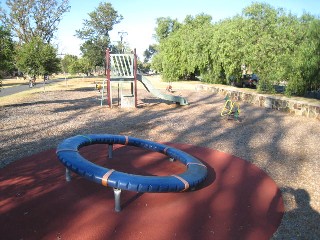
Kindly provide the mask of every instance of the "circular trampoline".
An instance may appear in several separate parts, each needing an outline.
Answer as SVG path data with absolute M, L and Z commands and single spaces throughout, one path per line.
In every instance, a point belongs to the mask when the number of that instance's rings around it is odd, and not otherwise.
M 64 140 L 58 147 L 56 152 L 59 160 L 66 166 L 66 178 L 68 182 L 71 179 L 70 172 L 71 171 L 86 178 L 87 179 L 106 186 L 115 188 L 115 196 L 120 195 L 119 189 L 140 192 L 178 192 L 185 191 L 189 189 L 195 189 L 197 185 L 204 181 L 207 175 L 207 167 L 194 157 L 178 149 L 162 144 L 150 141 L 132 137 L 118 135 L 104 134 L 92 134 L 88 135 L 79 135 Z M 171 159 L 177 160 L 181 162 L 187 167 L 186 171 L 178 175 L 164 176 L 145 176 L 125 173 L 103 167 L 90 162 L 81 155 L 78 150 L 81 148 L 93 144 L 109 144 L 109 158 L 112 158 L 112 148 L 113 144 L 129 145 L 149 150 L 150 151 L 162 153 L 166 155 Z M 115 198 L 116 204 L 116 211 L 120 211 L 120 204 L 118 198 L 121 196 Z M 127 157 L 130 158 L 130 153 Z

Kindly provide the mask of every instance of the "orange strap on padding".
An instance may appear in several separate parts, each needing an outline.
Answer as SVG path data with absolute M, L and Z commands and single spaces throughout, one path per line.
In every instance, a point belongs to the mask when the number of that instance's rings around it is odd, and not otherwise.
M 106 172 L 102 178 L 101 182 L 103 186 L 108 186 L 108 179 L 110 176 L 115 170 L 114 169 L 110 169 L 107 173 Z
M 167 147 L 163 150 L 164 154 L 166 154 L 168 149 L 170 148 L 168 147 Z
M 186 180 L 181 177 L 176 175 L 172 175 L 172 176 L 177 178 L 178 179 L 183 183 L 184 183 L 185 187 L 181 192 L 185 191 L 189 188 L 189 184 Z

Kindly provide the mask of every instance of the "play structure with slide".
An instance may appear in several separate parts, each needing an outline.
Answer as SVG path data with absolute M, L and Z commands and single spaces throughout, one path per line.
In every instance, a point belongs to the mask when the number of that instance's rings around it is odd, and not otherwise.
M 135 49 L 133 54 L 110 54 L 109 48 L 106 51 L 106 61 L 107 67 L 106 78 L 103 82 L 100 90 L 101 94 L 101 107 L 106 97 L 107 100 L 107 105 L 111 108 L 113 103 L 113 99 L 112 84 L 116 83 L 117 87 L 118 103 L 122 107 L 137 107 L 137 81 L 140 81 L 146 89 L 146 90 L 152 94 L 156 97 L 161 99 L 173 102 L 180 105 L 187 105 L 188 103 L 187 99 L 180 96 L 176 96 L 169 94 L 162 93 L 161 91 L 154 87 L 152 83 L 144 76 L 138 73 L 137 68 L 137 58 Z M 126 91 L 126 87 L 131 90 Z
M 66 180 L 70 182 L 71 178 L 70 171 L 74 172 L 87 179 L 102 185 L 114 188 L 115 206 L 115 211 L 119 212 L 121 210 L 120 199 L 121 189 L 137 192 L 147 192 L 151 193 L 162 192 L 182 192 L 189 189 L 193 190 L 207 178 L 207 167 L 196 158 L 182 151 L 164 144 L 157 143 L 137 138 L 119 135 L 103 134 L 92 134 L 88 135 L 79 135 L 64 140 L 58 147 L 56 153 L 59 160 L 63 163 L 66 168 Z M 79 152 L 79 148 L 94 144 L 108 144 L 108 159 L 112 158 L 113 144 L 133 146 L 155 152 L 161 153 L 169 157 L 170 161 L 178 160 L 184 164 L 187 168 L 184 173 L 168 176 L 146 176 L 130 174 L 99 166 L 87 160 Z

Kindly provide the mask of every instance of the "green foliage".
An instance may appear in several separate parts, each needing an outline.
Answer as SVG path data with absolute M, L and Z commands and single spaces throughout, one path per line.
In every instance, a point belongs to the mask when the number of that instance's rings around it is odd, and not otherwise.
M 105 36 L 109 37 L 109 33 L 113 28 L 114 25 L 119 23 L 123 19 L 122 15 L 119 15 L 117 11 L 113 8 L 111 3 L 100 3 L 98 7 L 92 12 L 88 14 L 89 16 L 89 20 L 85 19 L 83 23 L 83 28 L 80 30 L 76 30 L 77 36 L 81 39 L 96 39 L 100 37 L 101 36 Z
M 14 55 L 14 44 L 13 42 L 9 31 L 3 28 L 5 27 L 1 26 L 0 27 L 0 74 L 0 78 L 5 74 L 10 72 L 10 71 L 14 69 L 14 63 L 13 65 Z
M 162 57 L 164 53 L 162 52 L 157 51 L 153 56 L 152 59 L 151 64 L 151 68 L 159 72 L 163 73 L 162 63 L 163 57 Z M 157 50 L 158 48 L 160 46 L 157 46 Z
M 178 19 L 172 19 L 169 17 L 165 18 L 161 17 L 156 20 L 157 26 L 155 30 L 156 32 L 155 36 L 154 36 L 158 42 L 160 42 L 168 37 L 171 33 L 176 31 L 180 26 L 181 24 L 176 20 Z
M 84 56 L 80 58 L 74 55 L 65 55 L 63 59 L 61 61 L 61 70 L 67 73 L 74 74 L 83 73 L 87 75 L 87 76 L 92 72 L 94 67 L 92 64 L 91 59 L 88 58 Z
M 300 20 L 301 24 L 303 24 L 303 29 L 301 29 L 300 38 L 304 39 L 296 45 L 296 50 L 291 61 L 293 72 L 290 72 L 290 81 L 288 81 L 288 85 L 286 90 L 286 94 L 290 95 L 294 94 L 301 95 L 308 91 L 319 90 L 320 88 L 320 20 L 314 18 L 310 16 L 304 15 Z
M 79 72 L 86 74 L 88 77 L 89 75 L 92 71 L 92 65 L 90 59 L 85 57 L 83 57 L 78 60 L 79 66 Z
M 113 28 L 114 25 L 120 23 L 123 18 L 117 11 L 113 8 L 111 3 L 100 3 L 98 7 L 93 12 L 89 13 L 89 19 L 85 19 L 83 23 L 83 28 L 76 31 L 76 36 L 81 39 L 85 41 L 81 48 L 84 56 L 95 66 L 102 66 L 105 61 L 105 51 L 110 44 L 110 40 L 109 33 Z
M 214 83 L 228 83 L 230 78 L 240 79 L 241 75 L 241 65 L 245 64 L 250 72 L 258 74 L 261 80 L 258 90 L 264 92 L 273 92 L 275 84 L 282 82 L 287 83 L 286 94 L 290 95 L 295 94 L 302 95 L 307 91 L 320 89 L 320 22 L 319 18 L 306 14 L 300 17 L 287 13 L 281 8 L 275 8 L 265 3 L 254 3 L 244 9 L 241 14 L 212 24 L 210 15 L 200 14 L 195 17 L 187 16 L 182 24 L 169 18 L 159 18 L 157 22 L 156 35 L 158 42 L 156 54 L 152 57 L 152 67 L 163 74 L 164 79 L 171 81 L 176 81 L 189 75 L 200 73 L 203 81 Z
M 56 73 L 60 70 L 60 61 L 57 57 L 57 50 L 51 45 L 43 42 L 43 40 L 39 37 L 34 37 L 29 42 L 24 44 L 18 49 L 16 59 L 16 63 L 18 68 L 23 72 L 28 75 L 32 76 L 45 75 L 49 74 Z
M 0 8 L 0 19 L 2 23 L 10 29 L 11 29 L 15 37 L 19 38 L 20 43 L 28 43 L 32 38 L 36 36 L 41 38 L 45 43 L 50 43 L 54 35 L 58 28 L 58 25 L 62 19 L 62 15 L 70 10 L 69 1 L 67 0 L 36 0 L 7 0 L 6 5 L 10 12 L 8 13 L 3 9 Z
M 190 16 L 186 17 L 184 24 L 175 24 L 171 23 L 170 27 L 163 27 L 160 29 L 168 29 L 165 31 L 159 31 L 162 35 L 158 37 L 161 41 L 158 47 L 158 53 L 154 56 L 152 66 L 158 71 L 162 71 L 165 80 L 176 81 L 188 75 L 193 73 L 198 69 L 200 71 L 207 68 L 209 61 L 209 54 L 202 54 L 209 51 L 210 34 L 212 33 L 211 24 L 211 17 L 203 14 L 194 18 Z M 173 26 L 180 26 L 178 27 L 171 27 Z
M 149 45 L 148 49 L 145 50 L 143 54 L 144 58 L 144 63 L 148 63 L 151 59 L 153 55 L 157 52 L 156 47 L 156 45 Z
M 127 53 L 129 53 L 127 54 L 132 53 L 132 49 L 130 47 L 126 42 L 116 41 L 114 44 L 110 44 L 109 47 L 110 53 L 115 54 Z
M 78 61 L 78 57 L 74 55 L 70 55 L 68 54 L 64 56 L 64 57 L 61 61 L 61 68 L 64 72 L 73 74 L 78 73 L 79 66 Z
M 151 68 L 151 64 L 149 63 L 143 62 L 142 63 L 139 59 L 138 62 L 137 66 L 139 70 L 140 71 L 144 73 L 148 73 L 149 72 Z
M 92 67 L 99 66 L 103 66 L 104 60 L 104 49 L 101 49 L 101 46 L 106 45 L 107 45 L 107 42 L 100 42 L 106 40 L 102 38 L 103 39 L 97 39 L 96 41 L 88 40 L 81 45 L 80 47 L 83 57 L 86 57 L 90 62 Z M 99 43 L 97 44 L 98 41 Z

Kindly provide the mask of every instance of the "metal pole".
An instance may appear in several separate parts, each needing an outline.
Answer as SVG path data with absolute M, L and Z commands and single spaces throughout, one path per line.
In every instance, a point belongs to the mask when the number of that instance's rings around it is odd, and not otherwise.
M 66 167 L 65 177 L 67 182 L 70 182 L 71 180 L 71 171 L 67 168 Z
M 43 85 L 44 92 L 46 92 L 46 91 L 45 87 L 46 83 L 45 77 L 44 76 Z
M 122 53 L 123 55 L 124 51 L 123 38 L 128 35 L 128 33 L 124 31 L 120 31 L 119 30 L 118 35 L 120 35 L 121 48 L 120 53 Z
M 113 191 L 114 189 L 115 204 L 115 210 L 116 212 L 120 212 L 121 210 L 120 198 L 121 194 L 121 189 L 114 188 Z
M 111 91 L 111 85 L 110 80 L 111 82 L 110 75 L 110 53 L 109 48 L 107 48 L 106 53 L 106 69 L 107 73 L 106 71 L 107 85 L 107 103 L 111 109 L 112 106 Z
M 104 98 L 105 87 L 105 83 L 106 79 L 104 79 L 103 82 L 101 93 L 101 104 L 100 104 L 102 108 L 103 104 Z
M 138 103 L 137 98 L 137 60 L 136 49 L 134 49 L 134 86 L 135 84 L 134 88 L 135 102 L 135 108 L 137 108 L 137 101 Z
M 109 144 L 108 147 L 108 157 L 109 159 L 112 158 L 113 148 L 113 144 Z
M 120 104 L 120 85 L 118 81 L 118 107 Z M 121 94 L 122 94 L 122 93 L 121 92 Z

